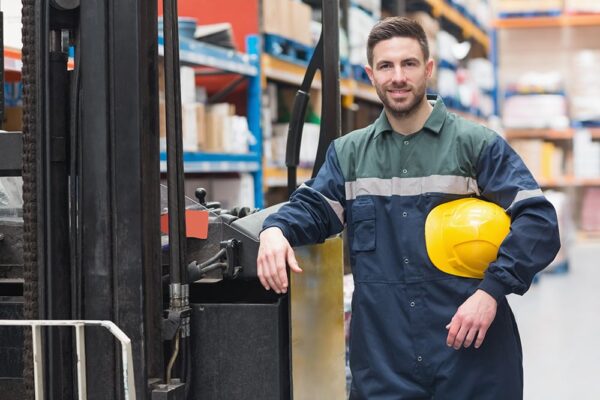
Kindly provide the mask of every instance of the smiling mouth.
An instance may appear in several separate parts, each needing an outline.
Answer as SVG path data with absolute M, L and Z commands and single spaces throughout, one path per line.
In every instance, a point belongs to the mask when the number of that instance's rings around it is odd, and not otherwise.
M 404 88 L 402 89 L 389 89 L 388 92 L 390 92 L 392 94 L 405 94 L 411 91 L 410 90 L 409 88 Z

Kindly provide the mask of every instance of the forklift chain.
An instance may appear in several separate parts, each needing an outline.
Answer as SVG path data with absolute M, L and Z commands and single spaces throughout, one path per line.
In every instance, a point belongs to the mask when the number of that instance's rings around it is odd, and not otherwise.
M 23 186 L 23 217 L 24 223 L 23 232 L 24 284 L 24 319 L 38 319 L 38 279 L 37 256 L 37 231 L 36 136 L 37 127 L 36 114 L 36 61 L 35 0 L 22 0 L 22 36 L 23 46 L 22 50 L 23 114 L 23 164 L 22 168 Z M 29 400 L 34 399 L 32 342 L 30 330 L 24 328 L 24 353 L 23 357 L 24 369 L 23 373 L 24 383 L 25 399 Z

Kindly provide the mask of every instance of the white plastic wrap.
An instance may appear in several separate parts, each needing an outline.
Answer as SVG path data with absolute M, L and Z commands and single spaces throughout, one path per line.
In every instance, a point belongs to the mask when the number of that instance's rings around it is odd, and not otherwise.
M 22 177 L 0 177 L 0 217 L 20 217 L 22 214 L 23 199 L 22 201 Z

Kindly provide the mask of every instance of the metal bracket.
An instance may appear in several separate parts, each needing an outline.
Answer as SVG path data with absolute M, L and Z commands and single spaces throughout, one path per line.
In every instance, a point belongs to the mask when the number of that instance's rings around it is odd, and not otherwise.
M 171 309 L 167 310 L 167 316 L 162 320 L 162 324 L 163 340 L 168 341 L 173 340 L 175 337 L 179 328 L 182 327 L 185 318 L 189 318 L 191 314 L 191 309 L 189 308 L 179 310 L 173 310 Z
M 220 244 L 220 249 L 226 249 L 226 254 L 227 266 L 223 273 L 223 277 L 226 279 L 233 279 L 237 278 L 243 267 L 239 265 L 239 253 L 242 243 L 235 239 L 231 239 L 226 241 L 222 241 Z
M 177 379 L 173 379 L 171 384 L 160 384 L 156 385 L 152 391 L 151 400 L 185 400 L 185 384 L 180 382 L 179 383 Z

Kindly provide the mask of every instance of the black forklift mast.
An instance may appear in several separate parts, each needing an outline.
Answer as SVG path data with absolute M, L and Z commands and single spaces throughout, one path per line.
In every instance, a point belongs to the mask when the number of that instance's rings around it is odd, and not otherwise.
M 210 230 L 215 237 L 199 244 L 185 237 L 177 13 L 177 0 L 164 0 L 169 226 L 168 274 L 164 274 L 160 230 L 160 188 L 158 114 L 158 62 L 157 1 L 140 0 L 23 0 L 23 121 L 22 144 L 17 134 L 5 134 L 0 140 L 17 153 L 22 146 L 22 158 L 1 157 L 0 174 L 23 176 L 23 314 L 24 319 L 111 320 L 132 339 L 136 390 L 138 399 L 291 399 L 293 386 L 290 361 L 289 296 L 264 292 L 256 277 L 256 260 L 261 222 L 276 208 L 247 215 L 247 211 L 212 213 Z M 321 69 L 323 96 L 321 136 L 313 176 L 323 162 L 328 144 L 340 134 L 339 47 L 339 1 L 322 0 L 323 32 L 310 68 Z M 124 399 L 120 351 L 106 331 L 86 330 L 87 368 L 87 399 Z M 45 367 L 46 399 L 65 400 L 78 398 L 72 333 L 52 327 L 45 331 L 43 361 Z M 24 399 L 33 399 L 33 369 L 31 336 L 25 329 L 23 364 Z M 291 168 L 299 150 L 303 115 L 296 115 L 288 153 Z M 202 278 L 210 271 L 220 276 L 221 284 L 209 285 L 190 282 L 189 272 L 198 273 L 194 280 Z M 315 71 L 309 71 L 300 97 L 307 96 Z M 73 54 L 74 68 L 68 69 L 68 53 Z M 0 379 L 0 400 L 3 387 Z
M 136 390 L 141 398 L 148 398 L 150 380 L 162 380 L 164 362 L 161 331 L 162 311 L 159 216 L 159 164 L 157 54 L 157 2 L 141 0 L 107 0 L 91 1 L 65 0 L 23 0 L 23 58 L 24 124 L 23 128 L 24 266 L 24 313 L 26 319 L 90 319 L 114 321 L 132 340 Z M 86 335 L 88 388 L 88 399 L 120 399 L 123 393 L 118 351 L 110 335 L 90 328 Z M 47 399 L 75 399 L 71 336 L 68 331 L 48 329 L 45 339 Z M 26 332 L 24 380 L 27 398 L 32 398 L 31 348 Z M 67 72 L 67 54 L 70 46 L 74 50 L 75 69 Z

